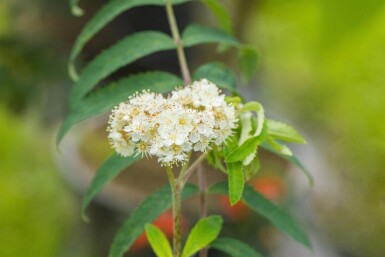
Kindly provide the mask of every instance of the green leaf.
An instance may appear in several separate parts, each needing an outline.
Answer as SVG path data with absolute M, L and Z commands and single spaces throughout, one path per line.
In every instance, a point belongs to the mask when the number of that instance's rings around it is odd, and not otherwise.
M 172 250 L 169 242 L 167 238 L 161 230 L 155 226 L 150 224 L 146 224 L 145 227 L 146 235 L 149 242 L 152 248 L 158 257 L 173 257 L 172 254 Z
M 254 49 L 250 47 L 249 47 L 244 46 L 239 49 L 238 56 L 238 64 L 239 66 L 241 71 L 246 79 L 246 80 L 250 80 L 254 74 L 257 68 L 258 55 Z
M 239 114 L 239 119 L 241 128 L 241 132 L 239 142 L 239 144 L 242 144 L 248 139 L 252 136 L 251 133 L 253 129 L 252 124 L 252 113 L 250 112 L 242 112 L 240 113 Z
M 243 112 L 254 111 L 258 113 L 262 108 L 263 110 L 263 106 L 260 103 L 255 101 L 253 101 L 245 103 L 242 109 Z
M 248 181 L 259 171 L 260 167 L 260 161 L 258 155 L 255 155 L 255 156 L 250 164 L 244 167 L 243 171 L 244 173 L 245 181 Z
M 70 104 L 73 105 L 80 99 L 86 95 L 95 85 L 118 69 L 139 59 L 145 56 L 159 51 L 168 50 L 175 48 L 174 41 L 167 35 L 163 33 L 151 31 L 144 32 L 138 32 L 123 39 L 109 48 L 105 50 L 91 61 L 82 71 L 72 90 L 70 98 Z
M 223 220 L 222 220 L 221 216 L 217 215 L 213 215 L 199 220 L 193 228 L 191 232 L 188 237 L 182 253 L 182 257 L 189 257 L 191 256 L 208 245 L 214 240 L 216 239 L 220 232 Z
M 164 72 L 154 71 L 130 76 L 97 90 L 80 101 L 71 106 L 68 114 L 60 129 L 57 138 L 57 145 L 73 125 L 81 121 L 95 116 L 111 110 L 115 106 L 121 102 L 127 100 L 129 96 L 136 92 L 148 89 L 153 92 L 162 93 L 168 92 L 174 89 L 175 87 L 183 84 L 182 80 L 174 75 Z
M 236 239 L 228 238 L 219 238 L 212 242 L 212 243 L 210 247 L 211 248 L 221 251 L 233 257 L 262 257 L 262 255 L 261 255 L 248 245 Z
M 258 213 L 267 219 L 275 225 L 279 229 L 284 232 L 297 241 L 302 244 L 310 248 L 311 248 L 311 244 L 307 236 L 298 226 L 294 220 L 285 212 L 279 207 L 274 204 L 268 200 L 261 194 L 257 192 L 250 186 L 246 185 L 244 190 L 242 199 L 245 204 L 249 206 L 252 210 Z M 222 194 L 226 195 L 228 192 L 228 188 L 226 182 L 221 182 L 216 184 L 209 189 L 210 193 L 218 194 Z
M 74 16 L 81 16 L 85 13 L 84 12 L 78 5 L 78 1 L 80 0 L 70 0 L 70 5 L 71 11 Z
M 264 143 L 261 144 L 261 147 L 270 152 L 277 155 L 282 158 L 296 166 L 303 172 L 308 179 L 310 185 L 313 185 L 314 183 L 313 177 L 303 164 L 293 155 L 291 156 L 285 155 L 276 150 L 271 146 L 264 142 Z
M 269 135 L 276 139 L 288 142 L 298 143 L 305 144 L 306 140 L 291 126 L 282 122 L 280 122 L 272 120 L 268 120 L 266 119 L 267 126 Z
M 233 205 L 237 203 L 242 197 L 242 194 L 244 189 L 244 185 L 245 181 L 244 182 L 243 166 L 242 162 L 234 162 L 232 163 L 227 163 L 228 178 L 229 192 L 230 204 Z
M 199 80 L 205 78 L 214 83 L 219 87 L 225 89 L 232 91 L 232 92 L 236 90 L 237 81 L 233 72 L 221 63 L 217 62 L 213 62 L 213 63 L 204 64 L 197 69 L 193 75 L 193 80 Z
M 217 20 L 220 28 L 227 33 L 231 35 L 233 34 L 233 26 L 231 16 L 229 12 L 221 2 L 217 0 L 202 0 L 202 3 L 207 6 L 208 9 L 213 13 Z
M 240 146 L 232 152 L 227 156 L 226 157 L 226 162 L 229 163 L 237 162 L 241 161 L 241 162 L 248 157 L 248 156 L 256 151 L 258 146 L 261 142 L 259 138 L 260 137 L 255 136 L 248 139 Z
M 125 252 L 129 250 L 134 241 L 143 233 L 145 224 L 151 223 L 160 215 L 171 207 L 171 188 L 168 186 L 164 186 L 150 195 L 133 211 L 115 236 L 109 253 L 109 257 L 122 257 Z M 183 200 L 199 193 L 199 189 L 193 185 L 187 184 L 184 188 L 181 197 Z
M 124 157 L 117 155 L 119 154 L 114 153 L 100 166 L 90 184 L 86 192 L 82 202 L 82 215 L 84 220 L 88 220 L 87 215 L 86 217 L 85 211 L 94 197 L 111 181 L 124 169 L 128 167 L 141 158 L 139 157 Z
M 293 154 L 289 148 L 285 145 L 281 144 L 273 139 L 274 138 L 268 137 L 265 141 L 265 143 L 271 147 L 276 151 L 283 155 L 290 156 L 294 155 Z
M 240 45 L 239 41 L 225 32 L 221 30 L 213 28 L 208 27 L 200 24 L 192 24 L 186 28 L 183 32 L 182 37 L 183 45 L 186 47 L 194 46 L 199 44 L 214 43 L 218 43 L 225 44 L 236 47 L 239 47 Z
M 165 5 L 164 0 L 110 0 L 96 12 L 96 13 L 88 22 L 84 27 L 78 36 L 73 46 L 70 57 L 69 62 L 69 74 L 72 79 L 77 80 L 78 76 L 76 72 L 74 63 L 76 59 L 82 50 L 86 43 L 112 20 L 117 16 L 125 11 L 135 7 L 146 5 L 154 5 L 161 6 Z M 79 0 L 71 0 L 72 11 L 80 14 L 82 11 L 76 4 Z M 173 0 L 173 5 L 184 3 L 191 0 Z

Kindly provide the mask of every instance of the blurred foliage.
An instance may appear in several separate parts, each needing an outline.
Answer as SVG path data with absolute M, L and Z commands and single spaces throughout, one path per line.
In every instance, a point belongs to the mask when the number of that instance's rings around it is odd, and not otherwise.
M 55 24 L 55 19 L 47 16 L 48 9 L 42 6 L 42 0 L 35 0 L 26 2 L 17 0 L 5 0 L 0 3 L 0 101 L 4 102 L 8 107 L 15 111 L 22 111 L 32 102 L 40 101 L 46 89 L 59 79 L 65 78 L 64 68 L 60 68 L 65 66 L 65 60 L 58 50 L 58 44 L 53 43 L 58 40 L 50 37 L 52 28 L 43 24 L 47 22 Z
M 27 44 L 15 38 L 6 39 L 0 40 L 0 101 L 4 102 L 9 107 L 16 111 L 20 111 L 26 108 L 30 102 L 39 99 L 43 90 L 47 88 L 57 75 L 57 62 L 54 61 L 56 56 L 53 50 L 49 50 L 46 46 L 37 44 Z
M 320 201 L 325 205 L 316 207 L 324 212 L 323 221 L 338 245 L 353 256 L 383 256 L 385 246 L 382 242 L 385 231 L 384 179 L 385 161 L 385 122 L 383 122 L 385 106 L 385 62 L 385 2 L 380 0 L 358 1 L 336 1 L 326 0 L 306 1 L 302 0 L 288 1 L 254 1 L 255 8 L 249 8 L 249 13 L 245 28 L 245 37 L 259 46 L 261 59 L 260 77 L 268 95 L 277 101 L 274 105 L 280 112 L 288 115 L 309 130 L 321 137 L 323 151 L 332 162 L 340 179 L 341 193 L 343 204 L 334 202 L 330 199 Z M 335 207 L 325 211 L 328 205 Z
M 14 257 L 29 256 L 49 257 L 59 256 L 64 249 L 63 241 L 68 235 L 73 220 L 78 212 L 71 200 L 71 194 L 66 189 L 56 171 L 55 165 L 50 157 L 50 145 L 46 134 L 34 123 L 32 119 L 16 118 L 8 113 L 1 106 L 0 111 L 0 154 L 1 158 L 0 165 L 0 243 L 0 256 L 10 256 Z

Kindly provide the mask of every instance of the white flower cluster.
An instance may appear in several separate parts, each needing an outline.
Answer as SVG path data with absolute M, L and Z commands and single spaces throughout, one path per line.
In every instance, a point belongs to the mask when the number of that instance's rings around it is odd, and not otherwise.
M 232 134 L 232 130 L 236 127 L 236 116 L 234 107 L 225 102 L 225 97 L 215 84 L 203 79 L 183 88 L 174 90 L 168 98 L 164 98 L 161 94 L 157 94 L 146 91 L 133 96 L 126 102 L 120 104 L 114 108 L 110 117 L 108 131 L 108 137 L 113 148 L 122 156 L 129 156 L 135 153 L 144 155 L 157 156 L 162 164 L 169 165 L 186 161 L 189 152 L 194 151 L 206 152 L 212 143 L 219 146 Z

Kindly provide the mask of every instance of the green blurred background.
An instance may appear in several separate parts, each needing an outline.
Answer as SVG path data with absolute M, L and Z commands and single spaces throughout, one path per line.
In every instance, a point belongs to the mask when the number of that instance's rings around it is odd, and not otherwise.
M 315 187 L 307 189 L 310 195 L 297 196 L 299 203 L 302 197 L 309 202 L 311 227 L 326 238 L 327 244 L 336 256 L 369 257 L 385 257 L 385 125 L 385 2 L 378 0 L 359 1 L 303 0 L 286 1 L 280 0 L 230 0 L 225 2 L 231 8 L 238 34 L 245 42 L 256 47 L 259 53 L 259 66 L 255 77 L 248 86 L 258 88 L 256 98 L 264 103 L 271 114 L 278 114 L 304 132 L 311 145 L 301 147 L 305 152 L 307 147 L 317 148 L 315 157 L 326 164 L 314 169 Z M 57 128 L 65 113 L 65 104 L 71 84 L 66 74 L 66 62 L 72 42 L 89 16 L 103 1 L 83 1 L 88 11 L 85 18 L 71 18 L 67 1 L 29 0 L 2 0 L 0 6 L 0 256 L 8 257 L 29 256 L 49 257 L 56 256 L 102 256 L 123 216 L 112 215 L 103 208 L 93 206 L 96 220 L 113 219 L 106 225 L 86 225 L 80 220 L 79 207 L 81 192 L 61 173 L 56 161 L 56 151 L 53 141 Z M 97 151 L 89 145 L 96 166 L 109 150 Z M 102 44 L 99 39 L 89 46 L 88 55 L 96 53 Z M 113 39 L 122 33 L 109 32 L 108 37 Z M 194 7 L 192 11 L 196 17 L 202 13 Z M 333 195 L 328 192 L 328 185 L 333 188 Z M 312 167 L 311 161 L 304 159 L 305 163 Z M 292 187 L 296 187 L 296 181 L 292 179 Z M 89 59 L 86 52 L 82 59 Z

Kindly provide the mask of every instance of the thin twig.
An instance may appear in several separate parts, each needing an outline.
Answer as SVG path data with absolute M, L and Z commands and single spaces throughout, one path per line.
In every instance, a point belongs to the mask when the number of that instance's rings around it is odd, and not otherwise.
M 182 74 L 185 84 L 191 84 L 191 78 L 183 46 L 183 42 L 182 42 L 178 28 L 176 21 L 175 16 L 172 5 L 172 0 L 166 0 L 166 10 L 169 23 L 174 41 L 176 45 L 178 58 Z
M 203 163 L 200 163 L 198 167 L 198 173 L 197 171 L 200 191 L 200 217 L 201 219 L 207 216 L 207 206 L 206 201 L 207 187 L 207 183 L 206 176 Z M 207 257 L 208 253 L 208 248 L 205 248 L 199 251 L 199 257 Z
M 197 171 L 198 177 L 198 181 L 200 189 L 200 216 L 201 218 L 206 217 L 207 213 L 206 201 L 207 185 L 206 176 L 204 168 L 203 163 L 200 163 L 199 167 L 198 165 L 198 173 Z
M 205 159 L 206 155 L 207 154 L 203 154 L 199 156 L 194 162 L 186 171 L 182 179 L 184 185 L 186 183 L 191 175 L 202 161 Z

